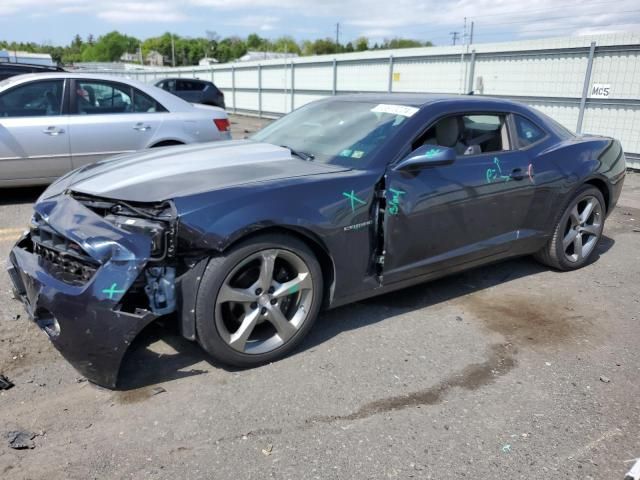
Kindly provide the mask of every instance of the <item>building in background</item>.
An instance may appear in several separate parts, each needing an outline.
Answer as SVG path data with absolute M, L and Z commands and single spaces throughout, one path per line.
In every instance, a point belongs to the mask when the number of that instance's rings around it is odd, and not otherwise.
M 164 66 L 165 62 L 164 56 L 160 53 L 154 50 L 152 50 L 147 54 L 146 58 L 146 62 L 148 65 L 155 66 Z
M 56 65 L 50 54 L 34 53 L 19 51 L 0 50 L 0 62 L 23 63 L 37 65 L 52 66 Z
M 199 60 L 199 66 L 208 66 L 218 64 L 219 62 L 218 60 L 212 57 L 203 57 L 203 58 Z
M 264 60 L 268 60 L 289 58 L 293 58 L 298 57 L 298 54 L 290 53 L 272 52 L 264 51 L 266 52 L 254 51 L 248 51 L 245 55 L 237 60 L 241 62 L 246 62 Z
M 126 52 L 121 55 L 120 60 L 123 62 L 133 63 L 136 62 L 140 63 L 140 57 L 139 53 L 132 53 Z

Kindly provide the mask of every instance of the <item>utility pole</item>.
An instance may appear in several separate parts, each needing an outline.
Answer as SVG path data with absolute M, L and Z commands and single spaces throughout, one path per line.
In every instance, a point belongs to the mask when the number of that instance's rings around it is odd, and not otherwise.
M 339 40 L 340 34 L 340 22 L 336 23 L 336 46 L 339 46 L 340 44 Z
M 474 24 L 473 20 L 471 23 L 470 32 L 469 41 L 468 43 L 469 45 L 473 44 L 474 25 Z
M 454 32 L 450 32 L 450 35 L 452 35 L 452 43 L 455 47 L 458 38 L 459 36 L 459 32 L 455 31 Z
M 171 34 L 171 40 L 172 58 L 172 67 L 175 67 L 175 47 L 174 36 L 172 32 Z

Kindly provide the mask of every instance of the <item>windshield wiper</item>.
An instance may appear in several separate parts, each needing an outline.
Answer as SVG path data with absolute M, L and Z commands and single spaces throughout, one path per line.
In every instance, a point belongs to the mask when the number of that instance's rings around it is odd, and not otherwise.
M 283 148 L 289 149 L 292 155 L 298 156 L 300 158 L 306 161 L 311 161 L 315 159 L 315 156 L 306 152 L 298 151 L 286 145 L 279 145 Z

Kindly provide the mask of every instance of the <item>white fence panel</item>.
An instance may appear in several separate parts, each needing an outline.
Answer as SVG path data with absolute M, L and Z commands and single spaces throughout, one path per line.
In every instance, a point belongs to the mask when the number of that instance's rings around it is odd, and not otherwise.
M 328 95 L 352 92 L 401 92 L 466 93 L 470 87 L 477 94 L 492 95 L 522 100 L 552 117 L 571 130 L 579 129 L 580 123 L 584 132 L 613 136 L 621 140 L 633 166 L 640 168 L 640 34 L 623 34 L 522 41 L 506 43 L 466 45 L 384 51 L 380 50 L 347 54 L 208 66 L 136 70 L 119 69 L 108 73 L 151 83 L 167 77 L 197 78 L 214 81 L 225 93 L 227 108 L 245 113 L 266 114 L 282 114 Z M 594 94 L 593 85 L 600 85 L 602 92 Z
M 318 90 L 331 91 L 333 87 L 333 68 L 331 64 L 311 65 L 303 64 L 295 66 L 295 88 L 298 90 Z
M 354 63 L 347 63 L 343 64 L 337 64 L 337 91 L 380 91 L 385 92 L 388 90 L 389 76 L 389 67 L 388 63 L 366 63 L 362 64 Z

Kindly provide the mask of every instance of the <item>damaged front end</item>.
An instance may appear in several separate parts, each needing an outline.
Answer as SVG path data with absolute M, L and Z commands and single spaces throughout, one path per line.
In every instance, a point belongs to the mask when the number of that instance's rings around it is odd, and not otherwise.
M 69 362 L 90 381 L 106 387 L 115 388 L 121 362 L 129 345 L 142 329 L 159 316 L 169 314 L 180 308 L 177 289 L 184 284 L 196 262 L 177 258 L 176 252 L 178 221 L 174 206 L 170 201 L 157 204 L 131 204 L 68 192 L 37 202 L 29 231 L 12 248 L 8 269 L 17 298 L 23 301 L 30 316 L 47 334 L 54 345 Z

